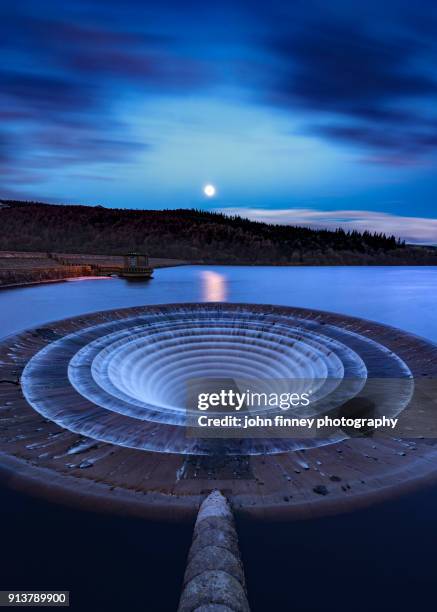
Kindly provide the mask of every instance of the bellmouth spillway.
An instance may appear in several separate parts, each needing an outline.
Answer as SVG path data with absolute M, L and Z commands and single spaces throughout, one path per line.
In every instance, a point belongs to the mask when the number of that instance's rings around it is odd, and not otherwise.
M 206 491 L 219 487 L 227 491 L 236 509 L 259 515 L 289 516 L 321 512 L 389 494 L 435 474 L 431 458 L 437 452 L 429 440 L 371 436 L 354 438 L 345 430 L 336 430 L 317 438 L 261 437 L 220 440 L 220 444 L 205 438 L 187 435 L 186 418 L 195 410 L 187 402 L 186 387 L 191 379 L 258 380 L 304 380 L 315 389 L 315 397 L 304 416 L 317 416 L 338 411 L 377 378 L 385 383 L 372 402 L 372 416 L 401 416 L 411 423 L 410 412 L 418 411 L 414 380 L 419 376 L 436 376 L 436 346 L 395 329 L 362 320 L 321 312 L 275 306 L 203 303 L 154 306 L 102 312 L 62 321 L 6 339 L 0 346 L 0 379 L 12 380 L 19 375 L 22 386 L 4 385 L 0 388 L 1 418 L 0 444 L 2 472 L 17 486 L 34 488 L 47 497 L 60 495 L 71 504 L 99 504 L 107 510 L 173 517 L 191 516 Z M 402 381 L 393 392 L 392 381 Z

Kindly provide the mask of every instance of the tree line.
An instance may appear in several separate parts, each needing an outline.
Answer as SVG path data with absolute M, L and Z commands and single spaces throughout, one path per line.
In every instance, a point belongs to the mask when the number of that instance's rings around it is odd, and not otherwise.
M 82 253 L 114 255 L 134 251 L 145 252 L 153 257 L 176 258 L 200 263 L 302 265 L 437 264 L 437 249 L 409 246 L 402 241 L 382 233 L 335 230 L 318 230 L 297 226 L 267 224 L 239 217 L 193 209 L 153 210 L 110 209 L 102 206 L 58 205 L 35 202 L 0 200 L 0 250 L 13 250 Z

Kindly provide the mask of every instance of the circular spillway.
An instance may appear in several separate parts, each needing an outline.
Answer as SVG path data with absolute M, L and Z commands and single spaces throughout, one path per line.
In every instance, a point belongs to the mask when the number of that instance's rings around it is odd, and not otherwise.
M 260 392 L 276 388 L 279 392 L 291 380 L 300 392 L 311 392 L 313 400 L 307 410 L 299 409 L 299 416 L 313 416 L 330 413 L 353 397 L 364 387 L 368 376 L 378 375 L 409 380 L 412 373 L 403 361 L 380 344 L 358 333 L 288 315 L 259 311 L 247 306 L 238 310 L 225 306 L 195 305 L 177 308 L 173 307 L 112 322 L 86 327 L 52 342 L 29 360 L 22 375 L 22 390 L 29 404 L 42 415 L 68 430 L 101 441 L 142 450 L 193 455 L 217 455 L 217 445 L 203 439 L 186 436 L 187 418 L 195 418 L 196 408 L 188 400 L 187 388 L 195 380 L 200 390 L 205 379 L 245 381 Z M 316 439 L 248 439 L 228 440 L 221 445 L 221 453 L 228 455 L 270 454 L 337 442 L 347 436 L 343 430 L 333 435 Z M 408 404 L 409 394 L 405 392 L 400 399 L 391 397 L 378 403 L 377 412 L 396 415 Z M 250 412 L 253 417 L 258 413 L 270 414 L 273 410 L 261 405 Z M 62 404 L 57 399 L 61 383 L 65 396 Z M 57 388 L 54 395 L 46 390 L 53 385 Z
M 432 443 L 375 435 L 351 439 L 355 432 L 333 428 L 322 435 L 306 437 L 231 436 L 218 441 L 187 433 L 187 421 L 197 413 L 186 390 L 204 380 L 244 381 L 256 390 L 282 390 L 286 381 L 294 381 L 294 389 L 313 393 L 311 405 L 294 410 L 294 415 L 309 417 L 339 414 L 369 390 L 373 381 L 383 381 L 372 397 L 371 416 L 407 417 L 417 403 L 415 381 L 418 375 L 434 376 L 436 346 L 394 329 L 358 319 L 300 309 L 243 304 L 177 304 L 104 312 L 66 320 L 5 340 L 0 347 L 0 378 L 20 376 L 21 388 L 4 385 L 0 390 L 1 418 L 4 423 L 0 441 L 4 464 L 21 464 L 23 482 L 29 470 L 43 479 L 48 490 L 88 490 L 82 500 L 97 495 L 114 508 L 157 508 L 166 513 L 173 505 L 191 512 L 207 489 L 222 487 L 234 498 L 235 506 L 256 513 L 260 507 L 288 516 L 310 508 L 348 503 L 396 489 L 434 472 L 429 460 L 435 451 Z M 266 415 L 273 410 L 261 404 L 252 413 Z

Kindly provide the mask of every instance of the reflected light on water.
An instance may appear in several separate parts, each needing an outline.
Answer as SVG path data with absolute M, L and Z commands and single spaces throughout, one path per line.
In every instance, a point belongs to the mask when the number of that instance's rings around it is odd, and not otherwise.
M 201 281 L 202 301 L 209 302 L 223 302 L 227 300 L 228 291 L 227 286 L 227 280 L 225 276 L 213 271 L 207 270 L 201 272 Z

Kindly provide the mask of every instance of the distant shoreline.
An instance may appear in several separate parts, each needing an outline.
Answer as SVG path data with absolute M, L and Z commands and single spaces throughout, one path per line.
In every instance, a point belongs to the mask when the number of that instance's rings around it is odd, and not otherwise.
M 406 267 L 437 267 L 437 265 L 431 264 L 406 263 L 404 264 L 393 263 L 341 264 L 326 264 L 266 263 L 265 264 L 244 262 L 238 263 L 207 262 L 174 260 L 170 259 L 166 261 L 162 258 L 150 258 L 151 265 L 155 269 L 175 267 L 191 265 L 192 266 L 209 266 L 236 267 L 240 266 L 255 267 L 284 267 L 296 268 L 333 267 L 337 268 L 342 267 L 346 268 L 381 267 L 401 268 Z M 84 273 L 74 274 L 71 269 L 65 270 L 66 275 L 53 278 L 41 278 L 41 269 L 32 269 L 33 252 L 27 252 L 25 258 L 29 260 L 29 266 L 26 270 L 26 277 L 33 276 L 40 278 L 19 281 L 11 283 L 2 283 L 2 278 L 6 274 L 13 275 L 17 270 L 13 267 L 0 267 L 0 289 L 14 289 L 66 282 L 83 278 L 85 280 L 95 278 L 106 279 L 110 279 L 116 276 L 116 274 L 111 275 L 107 274 Z M 9 259 L 13 265 L 14 257 L 9 255 L 6 258 L 0 251 L 0 262 Z M 96 257 L 93 255 L 80 255 L 86 260 L 87 257 Z M 57 269 L 55 273 L 59 274 L 61 270 Z M 41 253 L 35 253 L 36 257 Z
M 123 269 L 123 257 L 76 254 L 56 254 L 37 252 L 11 251 L 0 251 L 0 289 L 7 289 L 20 288 L 44 284 L 65 282 L 72 279 L 92 277 L 109 278 Z M 155 269 L 185 265 L 191 263 L 183 260 L 159 258 L 150 258 L 150 264 Z M 112 268 L 111 273 L 106 269 Z

